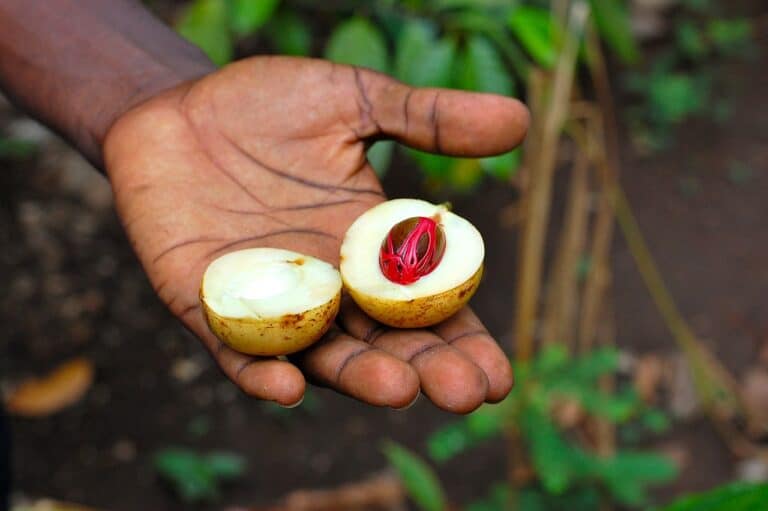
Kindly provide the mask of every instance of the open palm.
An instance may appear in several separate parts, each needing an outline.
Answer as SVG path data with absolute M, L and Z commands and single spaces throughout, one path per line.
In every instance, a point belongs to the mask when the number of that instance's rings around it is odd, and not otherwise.
M 228 377 L 250 395 L 291 406 L 302 398 L 306 378 L 377 406 L 404 407 L 414 400 L 421 390 L 440 408 L 463 414 L 485 402 L 502 400 L 512 386 L 512 373 L 505 356 L 469 308 L 430 330 L 397 330 L 384 327 L 364 315 L 351 301 L 345 300 L 336 326 L 318 343 L 287 361 L 254 357 L 234 352 L 211 334 L 201 313 L 198 292 L 203 271 L 212 260 L 228 251 L 257 246 L 280 247 L 312 255 L 337 265 L 343 233 L 359 214 L 385 199 L 379 182 L 365 158 L 366 147 L 377 138 L 392 138 L 419 149 L 448 154 L 474 156 L 496 154 L 510 149 L 520 142 L 527 127 L 527 112 L 521 104 L 509 98 L 439 89 L 415 89 L 368 70 L 316 60 L 278 57 L 259 57 L 242 61 L 157 96 L 121 116 L 107 136 L 104 155 L 120 218 L 156 292 L 172 311 L 203 342 Z

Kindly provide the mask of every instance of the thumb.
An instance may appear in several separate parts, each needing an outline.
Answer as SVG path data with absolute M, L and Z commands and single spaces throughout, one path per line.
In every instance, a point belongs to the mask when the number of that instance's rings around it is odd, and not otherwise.
M 360 92 L 365 94 L 371 108 L 370 114 L 376 118 L 379 137 L 390 138 L 417 149 L 446 155 L 472 157 L 489 156 L 509 151 L 522 142 L 528 129 L 529 115 L 527 108 L 518 100 L 494 94 L 476 93 L 440 88 L 414 88 L 374 71 L 360 70 Z

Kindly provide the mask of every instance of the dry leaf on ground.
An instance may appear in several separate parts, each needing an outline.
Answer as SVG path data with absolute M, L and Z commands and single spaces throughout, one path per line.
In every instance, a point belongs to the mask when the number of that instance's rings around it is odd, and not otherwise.
M 12 507 L 12 511 L 96 511 L 95 509 L 82 506 L 75 504 L 53 501 L 54 500 L 43 499 L 27 504 L 23 504 Z
M 31 379 L 20 384 L 6 397 L 6 407 L 9 413 L 20 416 L 29 417 L 41 417 L 53 414 L 77 402 L 82 398 L 93 383 L 94 375 L 94 367 L 90 360 L 83 358 L 76 358 L 65 362 L 43 377 Z

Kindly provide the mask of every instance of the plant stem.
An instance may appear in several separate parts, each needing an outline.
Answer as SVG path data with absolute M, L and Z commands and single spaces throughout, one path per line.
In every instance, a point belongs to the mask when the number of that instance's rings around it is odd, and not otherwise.
M 547 307 L 544 317 L 542 339 L 543 343 L 561 343 L 572 344 L 575 339 L 573 334 L 578 300 L 579 276 L 579 262 L 584 250 L 587 234 L 589 211 L 589 159 L 583 151 L 579 151 L 573 166 L 563 228 L 559 240 L 557 253 L 549 276 Z
M 534 146 L 527 151 L 527 162 L 531 175 L 530 192 L 522 199 L 525 217 L 520 236 L 520 259 L 518 275 L 516 320 L 515 325 L 516 355 L 519 362 L 529 360 L 533 352 L 536 315 L 540 291 L 543 260 L 543 251 L 550 210 L 553 178 L 558 151 L 560 134 L 568 113 L 568 109 L 573 83 L 578 46 L 589 12 L 589 6 L 581 0 L 572 4 L 570 11 L 568 33 L 557 63 L 550 93 L 546 99 L 546 111 L 542 112 L 543 118 L 540 134 Z

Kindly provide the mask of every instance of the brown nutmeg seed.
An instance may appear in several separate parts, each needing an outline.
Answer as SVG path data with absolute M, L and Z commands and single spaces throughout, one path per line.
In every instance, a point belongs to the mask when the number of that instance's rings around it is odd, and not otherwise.
M 379 256 L 379 262 L 382 273 L 389 280 L 398 284 L 405 285 L 410 284 L 429 274 L 437 267 L 445 252 L 446 242 L 444 230 L 435 219 L 427 217 L 412 217 L 399 222 L 393 226 L 381 244 Z

